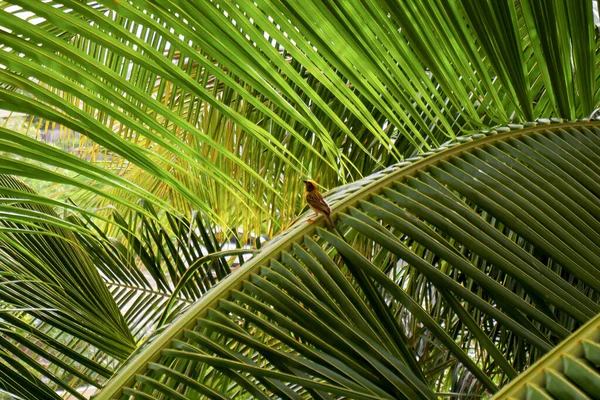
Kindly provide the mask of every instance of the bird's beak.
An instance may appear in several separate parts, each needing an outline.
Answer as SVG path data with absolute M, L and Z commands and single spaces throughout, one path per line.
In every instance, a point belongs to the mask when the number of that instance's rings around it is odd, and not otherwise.
M 304 183 L 308 183 L 308 181 L 307 180 L 303 180 Z

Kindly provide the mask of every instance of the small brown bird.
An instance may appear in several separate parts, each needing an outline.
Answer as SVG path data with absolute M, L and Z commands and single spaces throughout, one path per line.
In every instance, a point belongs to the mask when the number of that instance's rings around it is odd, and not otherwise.
M 322 195 L 317 188 L 318 184 L 312 180 L 304 180 L 305 186 L 305 191 L 304 196 L 308 205 L 314 211 L 316 215 L 323 214 L 326 219 L 331 227 L 334 228 L 334 225 L 330 215 L 332 211 Z M 309 222 L 313 220 L 309 218 Z

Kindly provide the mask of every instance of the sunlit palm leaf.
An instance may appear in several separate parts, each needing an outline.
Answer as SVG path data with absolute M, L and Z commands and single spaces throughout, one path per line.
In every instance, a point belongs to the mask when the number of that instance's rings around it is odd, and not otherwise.
M 327 188 L 355 179 L 397 159 L 434 146 L 457 133 L 508 122 L 555 116 L 573 118 L 591 113 L 599 93 L 594 67 L 597 63 L 591 1 L 572 6 L 561 0 L 543 14 L 533 2 L 508 0 L 489 2 L 437 1 L 427 2 L 366 0 L 361 2 L 309 1 L 298 4 L 277 0 L 254 2 L 212 2 L 116 1 L 108 3 L 1 1 L 3 21 L 0 44 L 5 52 L 0 78 L 5 88 L 0 107 L 28 113 L 57 123 L 90 139 L 81 142 L 77 153 L 112 168 L 132 182 L 168 200 L 179 210 L 199 209 L 224 226 L 244 226 L 244 233 L 266 229 L 268 235 L 283 229 L 300 207 L 295 193 L 302 174 L 312 176 Z M 138 198 L 113 186 L 108 193 L 133 201 Z M 34 25 L 16 16 L 26 11 L 44 22 Z M 78 200 L 106 206 L 108 200 L 82 195 Z

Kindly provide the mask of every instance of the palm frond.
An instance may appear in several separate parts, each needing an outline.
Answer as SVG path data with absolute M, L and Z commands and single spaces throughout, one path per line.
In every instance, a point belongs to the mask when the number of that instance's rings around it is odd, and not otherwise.
M 45 200 L 15 178 L 1 175 L 2 197 L 1 214 L 8 216 L 0 221 L 0 328 L 0 368 L 2 372 L 1 388 L 26 398 L 59 398 L 57 393 L 83 399 L 82 391 L 101 387 L 117 366 L 133 352 L 139 342 L 188 307 L 227 275 L 235 259 L 238 268 L 254 250 L 230 244 L 231 233 L 217 235 L 204 224 L 202 214 L 196 214 L 189 220 L 166 213 L 171 227 L 160 226 L 154 207 L 144 202 L 128 221 L 114 211 L 112 223 L 118 225 L 121 233 L 120 238 L 110 238 L 93 221 L 94 213 L 86 213 L 73 204 Z M 71 212 L 68 218 L 60 218 L 51 207 L 63 208 Z
M 441 147 L 430 155 L 392 167 L 332 193 L 329 198 L 338 221 L 334 231 L 302 222 L 263 248 L 237 275 L 231 276 L 145 345 L 112 379 L 97 398 L 182 398 L 189 396 L 224 398 L 268 398 L 272 396 L 298 398 L 435 398 L 435 392 L 470 394 L 493 393 L 600 311 L 597 267 L 600 255 L 597 243 L 600 197 L 598 158 L 600 127 L 597 122 L 554 124 L 543 122 L 491 131 L 475 140 L 471 136 Z
M 41 117 L 44 127 L 57 123 L 69 131 L 77 145 L 76 154 L 100 164 L 159 198 L 164 198 L 180 212 L 198 209 L 225 228 L 243 226 L 245 234 L 282 232 L 300 209 L 298 183 L 305 175 L 319 180 L 324 187 L 333 187 L 435 146 L 460 132 L 473 132 L 485 127 L 543 117 L 586 117 L 597 104 L 598 80 L 593 71 L 597 60 L 591 1 L 572 7 L 562 0 L 543 10 L 532 1 L 436 1 L 424 3 L 371 0 L 358 2 L 310 1 L 298 5 L 280 0 L 188 3 L 145 1 L 97 3 L 1 1 L 4 29 L 0 34 L 5 69 L 0 69 L 3 108 Z M 88 188 L 100 184 L 104 193 L 133 202 L 142 195 L 125 191 L 113 181 L 87 182 Z M 79 190 L 77 202 L 102 208 L 114 200 Z M 23 177 L 28 164 L 42 161 L 38 154 L 28 153 L 13 169 Z
M 102 275 L 135 337 L 140 339 L 148 335 L 183 311 L 215 285 L 231 273 L 231 267 L 237 269 L 255 252 L 253 244 L 249 243 L 242 247 L 232 232 L 215 232 L 206 225 L 205 216 L 195 212 L 190 219 L 169 214 L 164 218 L 171 223 L 166 227 L 160 225 L 154 208 L 148 204 L 144 204 L 147 214 L 133 213 L 127 221 L 118 211 L 113 212 L 114 223 L 120 228 L 120 239 L 108 237 L 91 219 L 79 220 L 79 224 L 94 230 L 98 236 L 78 235 L 78 239 Z M 154 215 L 153 219 L 146 216 Z
M 600 377 L 593 367 L 598 365 L 600 352 L 599 339 L 600 335 L 599 328 L 600 316 L 596 316 L 526 371 L 499 392 L 495 398 L 500 400 L 505 399 L 524 399 L 536 396 L 549 398 L 553 397 L 568 396 L 574 398 L 588 396 L 593 398 L 599 385 Z

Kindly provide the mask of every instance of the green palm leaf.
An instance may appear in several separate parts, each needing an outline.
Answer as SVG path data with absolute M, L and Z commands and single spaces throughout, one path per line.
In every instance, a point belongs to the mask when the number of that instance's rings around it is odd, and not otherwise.
M 87 232 L 82 228 L 59 218 L 49 205 L 22 201 L 35 199 L 35 194 L 26 186 L 14 178 L 3 175 L 0 179 L 3 193 L 24 194 L 24 197 L 3 197 L 2 218 L 0 225 L 0 272 L 2 308 L 0 344 L 2 383 L 0 387 L 25 398 L 59 398 L 55 391 L 60 390 L 77 398 L 84 398 L 77 390 L 81 385 L 101 387 L 103 381 L 112 375 L 115 367 L 135 349 L 136 343 L 116 303 L 107 288 L 98 270 L 78 243 L 75 232 Z
M 157 217 L 154 209 L 146 203 L 147 213 L 134 213 L 128 221 L 115 210 L 113 217 L 121 232 L 120 240 L 108 237 L 90 218 L 78 223 L 93 228 L 98 236 L 79 234 L 78 239 L 103 275 L 104 282 L 109 288 L 135 337 L 139 339 L 153 332 L 206 293 L 209 289 L 231 273 L 230 265 L 235 264 L 238 269 L 245 261 L 245 256 L 251 256 L 255 251 L 251 246 L 229 248 L 234 235 L 220 233 L 220 241 L 213 231 L 208 229 L 201 214 L 194 214 L 190 220 L 168 214 L 166 218 L 170 223 L 170 227 L 164 227 L 157 223 Z M 146 216 L 154 214 L 154 219 Z
M 76 215 L 81 209 L 71 204 L 48 201 L 38 204 L 39 196 L 13 177 L 0 176 L 4 195 L 0 212 L 4 216 L 0 224 L 0 297 L 2 301 L 0 329 L 0 367 L 3 376 L 0 387 L 26 398 L 59 398 L 57 392 L 83 399 L 82 389 L 100 388 L 113 371 L 135 348 L 137 343 L 199 298 L 210 288 L 230 273 L 231 258 L 244 262 L 243 255 L 252 254 L 252 249 L 223 249 L 224 244 L 202 222 L 202 216 L 198 214 L 190 221 L 169 215 L 165 218 L 173 223 L 170 229 L 158 226 L 154 209 L 147 204 L 128 221 L 115 212 L 114 219 L 122 232 L 123 242 L 110 238 L 92 221 L 87 213 Z M 59 218 L 50 206 L 65 208 L 73 213 L 66 219 Z
M 125 358 L 135 346 L 133 339 L 121 316 L 120 312 L 106 288 L 97 269 L 88 259 L 78 245 L 74 233 L 51 222 L 59 220 L 50 207 L 36 204 L 14 204 L 14 199 L 11 211 L 19 207 L 30 220 L 25 223 L 14 222 L 16 218 L 2 220 L 0 234 L 3 243 L 0 252 L 0 262 L 5 276 L 3 280 L 12 290 L 3 291 L 2 295 L 6 301 L 28 307 L 48 309 L 38 313 L 40 318 L 62 325 L 73 334 L 78 333 L 76 321 L 86 321 L 85 325 L 90 327 L 86 335 L 97 344 L 99 348 L 118 358 Z M 25 192 L 30 189 L 12 177 L 2 176 L 0 184 Z M 37 222 L 45 218 L 48 224 L 42 224 Z M 59 315 L 69 309 L 68 315 Z
M 534 2 L 509 0 L 488 2 L 442 1 L 425 2 L 368 0 L 355 2 L 311 1 L 298 5 L 285 1 L 200 2 L 116 1 L 101 5 L 71 1 L 61 2 L 0 1 L 4 29 L 0 33 L 4 69 L 0 69 L 1 108 L 31 114 L 67 128 L 79 145 L 77 153 L 103 165 L 134 184 L 137 194 L 113 180 L 95 180 L 84 166 L 69 165 L 71 172 L 85 176 L 88 187 L 100 185 L 105 194 L 132 202 L 152 192 L 156 206 L 163 197 L 179 211 L 200 210 L 222 226 L 244 226 L 244 233 L 266 231 L 269 236 L 284 229 L 301 207 L 296 191 L 303 174 L 318 179 L 324 187 L 333 187 L 435 146 L 460 132 L 471 132 L 497 124 L 546 117 L 587 117 L 597 102 L 597 79 L 593 71 L 597 62 L 590 1 L 571 7 L 563 0 L 544 10 Z M 21 162 L 13 164 L 13 173 L 32 178 L 31 163 L 44 162 L 42 156 L 3 144 L 0 150 L 23 155 Z M 102 207 L 115 202 L 112 198 L 94 196 L 79 190 L 77 203 Z M 121 213 L 126 214 L 127 206 L 119 205 Z
M 558 1 L 546 8 L 532 1 L 307 1 L 300 4 L 279 0 L 229 2 L 117 1 L 107 3 L 0 1 L 2 66 L 0 70 L 0 107 L 41 119 L 33 136 L 58 123 L 74 140 L 74 155 L 0 127 L 0 173 L 55 183 L 72 190 L 77 204 L 41 196 L 13 183 L 1 189 L 3 283 L 1 299 L 12 319 L 5 319 L 0 388 L 22 397 L 53 397 L 56 389 L 75 396 L 80 384 L 99 385 L 153 328 L 171 320 L 227 274 L 227 257 L 242 251 L 218 252 L 219 241 L 196 236 L 197 219 L 170 221 L 178 212 L 201 211 L 212 226 L 242 228 L 244 236 L 282 231 L 300 210 L 299 182 L 307 175 L 329 188 L 379 170 L 377 175 L 330 193 L 330 200 L 339 199 L 339 231 L 335 233 L 301 227 L 279 238 L 232 285 L 226 283 L 162 330 L 178 340 L 161 356 L 162 343 L 156 336 L 141 350 L 147 363 L 131 359 L 123 371 L 126 380 L 138 372 L 139 385 L 122 388 L 143 398 L 159 392 L 177 399 L 188 388 L 209 397 L 269 397 L 429 398 L 437 392 L 493 392 L 597 312 L 598 200 L 596 127 L 590 123 L 492 138 L 454 150 L 430 150 L 459 132 L 543 117 L 587 117 L 598 101 L 597 56 L 591 2 Z M 429 158 L 399 172 L 381 168 L 424 151 Z M 217 251 L 205 255 L 191 249 L 213 242 Z M 183 332 L 181 321 L 193 315 L 201 321 Z M 50 209 L 74 211 L 79 217 L 61 218 Z M 59 340 L 63 331 L 75 336 L 69 344 Z M 43 357 L 54 369 L 44 375 Z M 234 291 L 220 299 L 225 287 Z
M 600 376 L 597 370 L 600 360 L 600 347 L 598 343 L 600 335 L 599 326 L 600 316 L 596 316 L 576 332 L 546 355 L 518 378 L 502 389 L 494 398 L 499 400 L 504 399 L 555 398 L 565 397 L 577 399 L 593 398 L 600 387 Z
M 597 121 L 565 124 L 539 123 L 488 132 L 479 139 L 465 138 L 463 144 L 451 143 L 414 162 L 400 164 L 330 194 L 337 221 L 335 232 L 302 222 L 266 246 L 260 254 L 189 309 L 131 358 L 96 398 L 187 398 L 201 396 L 228 398 L 267 398 L 271 396 L 298 398 L 435 398 L 435 391 L 479 394 L 494 392 L 600 311 L 597 268 L 600 252 L 597 243 L 600 197 L 597 162 L 600 134 Z M 460 386 L 470 380 L 469 388 Z

